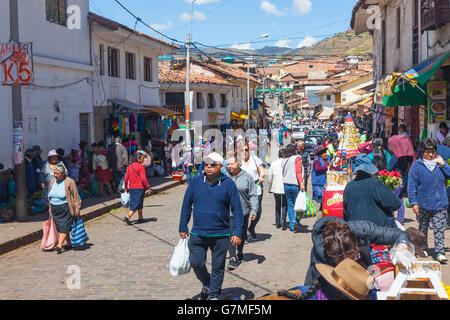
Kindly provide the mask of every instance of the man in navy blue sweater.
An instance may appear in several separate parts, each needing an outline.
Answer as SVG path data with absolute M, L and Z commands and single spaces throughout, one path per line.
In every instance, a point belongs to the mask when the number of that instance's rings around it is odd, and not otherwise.
M 198 279 L 202 282 L 203 286 L 200 296 L 202 300 L 210 299 L 215 301 L 219 298 L 224 277 L 226 256 L 230 239 L 233 246 L 237 246 L 241 243 L 243 226 L 243 212 L 236 183 L 221 172 L 223 165 L 223 157 L 214 152 L 208 155 L 205 161 L 205 173 L 194 178 L 189 185 L 184 197 L 181 214 L 179 228 L 180 237 L 184 239 L 190 234 L 189 246 L 190 255 L 189 261 Z M 208 248 L 212 251 L 212 269 L 210 274 L 206 267 L 206 256 Z M 233 233 L 230 232 L 230 209 L 233 214 L 234 224 Z M 193 225 L 190 233 L 188 227 L 193 207 Z

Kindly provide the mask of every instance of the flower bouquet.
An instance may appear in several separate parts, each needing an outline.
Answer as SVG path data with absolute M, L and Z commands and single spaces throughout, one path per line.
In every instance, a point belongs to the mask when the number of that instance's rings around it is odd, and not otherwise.
M 378 179 L 382 181 L 384 185 L 388 187 L 394 192 L 397 188 L 401 186 L 403 182 L 401 174 L 399 172 L 395 171 L 387 172 L 385 169 L 378 172 Z

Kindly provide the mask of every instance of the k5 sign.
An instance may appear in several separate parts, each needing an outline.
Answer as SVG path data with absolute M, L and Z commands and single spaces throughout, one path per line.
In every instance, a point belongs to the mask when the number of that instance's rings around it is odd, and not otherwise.
M 0 44 L 0 62 L 2 67 L 1 74 L 2 85 L 6 86 L 9 85 L 29 85 L 34 84 L 32 51 L 32 43 L 18 43 L 12 42 Z

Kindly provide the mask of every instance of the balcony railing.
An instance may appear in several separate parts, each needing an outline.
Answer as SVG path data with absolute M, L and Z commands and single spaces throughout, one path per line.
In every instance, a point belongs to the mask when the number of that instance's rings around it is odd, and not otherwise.
M 441 27 L 443 25 L 450 22 L 450 0 L 422 0 L 421 5 L 421 17 L 422 31 L 427 30 L 434 30 Z
M 169 109 L 173 111 L 181 113 L 183 116 L 185 113 L 185 105 L 183 104 L 166 104 L 165 108 Z

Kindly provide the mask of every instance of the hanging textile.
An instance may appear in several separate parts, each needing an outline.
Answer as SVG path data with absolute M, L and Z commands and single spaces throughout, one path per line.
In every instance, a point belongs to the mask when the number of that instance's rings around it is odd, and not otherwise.
M 138 115 L 137 126 L 137 131 L 140 132 L 144 131 L 145 127 L 145 120 L 143 115 L 141 114 Z
M 132 113 L 129 117 L 129 122 L 130 132 L 136 132 L 136 120 L 134 115 Z
M 130 127 L 129 118 L 127 117 L 126 116 L 124 120 L 125 126 L 125 134 L 128 134 L 126 135 L 130 134 Z

